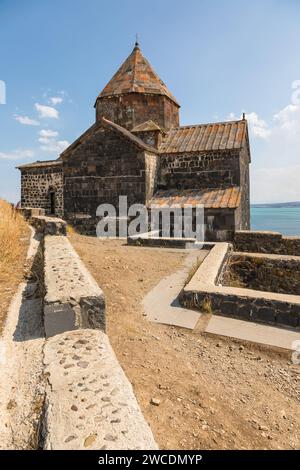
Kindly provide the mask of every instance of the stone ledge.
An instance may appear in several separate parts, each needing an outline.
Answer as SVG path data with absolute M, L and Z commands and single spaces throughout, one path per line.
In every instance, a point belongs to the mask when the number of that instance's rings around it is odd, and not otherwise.
M 35 229 L 37 233 L 41 233 L 44 235 L 66 235 L 67 227 L 67 223 L 63 220 L 59 218 L 54 217 L 40 216 L 32 216 L 30 222 Z
M 140 234 L 136 235 L 127 237 L 127 244 L 134 246 L 140 246 L 168 248 L 183 248 L 192 249 L 190 248 L 199 249 L 210 249 L 216 244 L 212 242 L 198 242 L 193 238 L 186 238 L 166 237 L 158 236 L 158 231 L 153 231 Z
M 137 449 L 146 450 L 157 449 L 151 430 L 144 418 L 134 395 L 132 387 L 117 360 L 106 335 L 100 331 L 90 330 L 81 330 L 62 334 L 48 340 L 45 347 L 44 354 L 45 372 L 48 382 L 42 431 L 45 450 L 63 450 L 67 449 L 86 450 L 133 450 Z
M 44 278 L 46 293 L 44 303 L 44 312 L 45 332 L 47 337 L 61 333 L 65 331 L 83 328 L 93 328 L 105 330 L 105 302 L 103 292 L 84 265 L 67 238 L 63 236 L 46 236 L 44 239 Z
M 266 253 L 268 254 L 272 253 L 284 255 L 300 256 L 300 237 L 294 237 L 284 236 L 278 232 L 262 231 L 250 231 L 236 231 L 234 239 L 234 246 L 236 251 L 257 252 Z

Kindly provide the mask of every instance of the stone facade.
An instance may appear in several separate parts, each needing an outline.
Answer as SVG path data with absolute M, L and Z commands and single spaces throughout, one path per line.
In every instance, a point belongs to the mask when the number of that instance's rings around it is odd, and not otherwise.
M 98 121 L 103 117 L 124 127 L 129 130 L 133 129 L 136 126 L 145 122 L 145 111 L 147 108 L 147 119 L 152 120 L 164 129 L 168 130 L 179 125 L 179 120 L 178 105 L 174 104 L 169 98 L 161 95 L 142 95 L 138 93 L 132 93 L 121 96 L 103 97 L 98 99 L 96 105 L 96 120 Z
M 179 104 L 142 54 L 137 44 L 132 52 L 96 99 L 96 122 L 63 152 L 57 161 L 35 163 L 21 166 L 22 207 L 42 207 L 46 213 L 63 217 L 83 233 L 95 234 L 97 222 L 96 211 L 101 204 L 110 204 L 117 208 L 120 196 L 127 196 L 129 205 L 136 203 L 150 206 L 152 199 L 161 191 L 179 191 L 191 190 L 199 193 L 190 200 L 195 208 L 200 197 L 205 209 L 206 239 L 211 240 L 222 240 L 233 239 L 235 230 L 246 230 L 250 228 L 249 175 L 250 151 L 246 118 L 237 121 L 179 127 Z M 162 199 L 168 203 L 165 193 Z
M 294 256 L 300 256 L 300 237 L 285 237 L 281 234 L 276 232 L 256 231 L 236 231 L 234 239 L 235 251 L 265 253 L 270 253 Z
M 53 164 L 52 162 L 47 165 L 48 163 L 27 165 L 20 167 L 21 171 L 21 205 L 24 209 L 26 207 L 35 208 L 41 208 L 45 209 L 46 214 L 51 215 L 63 216 L 63 177 L 62 164 Z
M 64 217 L 78 227 L 86 225 L 86 233 L 95 232 L 97 207 L 101 204 L 111 204 L 117 208 L 120 195 L 127 195 L 129 205 L 136 203 L 145 204 L 147 198 L 152 196 L 156 181 L 156 170 L 158 163 L 158 157 L 138 147 L 133 143 L 127 141 L 114 131 L 100 127 L 100 129 L 84 142 L 76 147 L 70 156 L 66 155 L 63 161 L 64 183 Z M 99 158 L 99 148 L 101 152 L 101 158 Z M 86 215 L 89 218 L 87 222 Z

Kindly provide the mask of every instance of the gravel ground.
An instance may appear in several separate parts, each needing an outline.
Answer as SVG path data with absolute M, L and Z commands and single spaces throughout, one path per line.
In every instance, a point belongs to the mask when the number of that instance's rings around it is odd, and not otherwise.
M 170 275 L 181 266 L 186 255 L 180 252 L 164 249 L 129 247 L 122 241 L 104 241 L 72 234 L 70 240 L 104 291 L 107 307 L 108 332 L 113 348 L 133 387 L 143 412 L 161 449 L 300 449 L 300 366 L 292 365 L 290 353 L 269 348 L 204 334 L 202 328 L 203 318 L 194 331 L 150 323 L 143 316 L 142 301 L 145 295 L 163 278 Z

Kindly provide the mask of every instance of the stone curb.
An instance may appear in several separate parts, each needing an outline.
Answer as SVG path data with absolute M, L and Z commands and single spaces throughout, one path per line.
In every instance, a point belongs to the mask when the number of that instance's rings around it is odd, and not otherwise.
M 69 332 L 61 334 L 47 340 L 44 353 L 45 374 L 48 382 L 42 433 L 44 450 L 63 450 L 68 449 L 85 450 L 113 450 L 158 449 L 150 428 L 145 420 L 134 395 L 132 387 L 119 364 L 106 335 L 102 331 L 89 329 Z
M 47 235 L 44 239 L 44 267 L 45 285 L 46 293 L 44 303 L 44 318 L 46 338 L 63 332 L 81 328 L 95 328 L 105 331 L 105 305 L 104 294 L 94 279 L 90 274 L 75 251 L 67 238 L 63 236 L 51 236 Z

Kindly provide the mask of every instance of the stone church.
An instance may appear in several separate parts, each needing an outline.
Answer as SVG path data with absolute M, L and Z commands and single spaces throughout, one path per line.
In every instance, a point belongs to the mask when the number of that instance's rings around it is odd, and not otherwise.
M 250 152 L 247 121 L 243 119 L 236 121 L 180 126 L 179 117 L 179 104 L 144 56 L 137 42 L 134 49 L 96 99 L 95 103 L 96 117 L 95 123 L 76 140 L 55 161 L 40 161 L 19 166 L 21 174 L 21 207 L 43 207 L 47 213 L 62 217 L 83 233 L 95 234 L 97 207 L 104 202 L 118 206 L 118 195 L 127 195 L 128 203 L 157 204 L 170 206 L 187 204 L 192 205 L 203 204 L 205 208 L 206 239 L 224 240 L 232 238 L 234 230 L 250 229 L 249 176 Z

